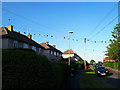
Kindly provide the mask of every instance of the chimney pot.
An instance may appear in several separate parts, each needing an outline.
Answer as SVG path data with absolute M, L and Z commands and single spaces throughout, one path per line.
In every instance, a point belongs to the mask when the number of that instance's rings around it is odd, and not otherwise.
M 13 30 L 13 26 L 12 25 L 8 25 L 8 30 L 12 32 Z
M 32 37 L 32 35 L 30 34 L 28 34 L 28 38 L 31 39 Z
M 46 41 L 46 45 L 47 44 L 50 42 Z
M 52 46 L 55 48 L 55 45 Z

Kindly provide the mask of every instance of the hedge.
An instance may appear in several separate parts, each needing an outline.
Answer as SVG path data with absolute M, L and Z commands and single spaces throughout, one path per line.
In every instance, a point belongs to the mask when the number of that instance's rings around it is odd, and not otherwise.
M 69 69 L 68 65 L 64 64 L 56 63 L 48 61 L 46 57 L 45 56 L 37 55 L 36 54 L 34 51 L 22 49 L 21 50 L 15 49 L 12 49 L 8 50 L 2 50 L 2 82 L 2 87 L 5 88 L 61 88 L 63 83 L 63 82 L 67 81 L 67 79 L 69 75 Z
M 120 62 L 103 62 L 103 65 L 109 67 L 120 70 Z

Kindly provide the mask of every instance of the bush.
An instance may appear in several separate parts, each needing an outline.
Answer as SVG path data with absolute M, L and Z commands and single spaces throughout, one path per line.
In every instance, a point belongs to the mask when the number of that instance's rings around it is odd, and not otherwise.
M 15 49 L 12 49 L 8 50 L 2 50 L 2 76 L 3 80 L 2 87 L 5 88 L 61 88 L 62 84 L 65 81 L 63 80 L 67 80 L 69 73 L 69 69 L 68 65 L 64 64 L 56 63 L 48 61 L 46 57 L 40 55 L 36 55 L 34 51 L 22 49 L 22 50 Z
M 76 70 L 84 69 L 84 62 L 82 61 L 71 61 L 71 67 L 75 69 Z
M 120 70 L 120 62 L 104 62 L 103 65 L 109 67 Z

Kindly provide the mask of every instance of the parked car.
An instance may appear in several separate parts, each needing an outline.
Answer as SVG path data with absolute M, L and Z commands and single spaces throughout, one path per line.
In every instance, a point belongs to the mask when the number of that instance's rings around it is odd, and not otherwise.
M 96 64 L 95 63 L 93 67 L 95 72 L 96 68 L 97 70 L 98 65 Z
M 97 69 L 96 67 L 95 72 L 98 76 L 107 75 L 109 74 L 109 70 L 107 69 L 103 66 L 97 66 Z

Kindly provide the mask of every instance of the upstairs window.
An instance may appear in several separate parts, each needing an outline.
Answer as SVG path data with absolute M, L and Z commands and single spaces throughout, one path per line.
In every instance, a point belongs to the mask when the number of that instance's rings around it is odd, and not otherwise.
M 54 51 L 54 55 L 56 55 L 56 51 Z
M 16 40 L 14 40 L 14 48 L 17 48 L 18 46 L 18 41 Z
M 29 48 L 29 45 L 25 43 L 23 44 L 23 48 Z
M 39 49 L 39 53 L 40 53 L 42 49 L 40 47 Z
M 53 54 L 53 51 L 51 49 L 51 54 Z
M 32 48 L 35 52 L 36 51 L 36 47 L 34 46 L 32 46 Z
M 57 52 L 57 56 L 59 56 L 59 52 Z

